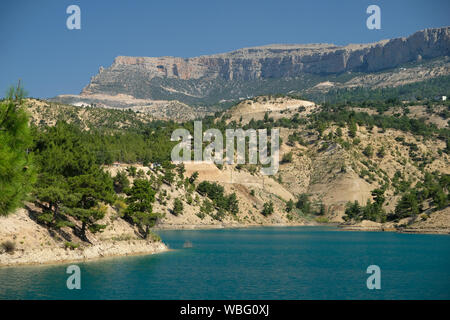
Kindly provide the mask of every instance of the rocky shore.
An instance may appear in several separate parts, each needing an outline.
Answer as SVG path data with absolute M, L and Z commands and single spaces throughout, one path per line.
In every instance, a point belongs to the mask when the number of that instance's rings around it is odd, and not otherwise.
M 356 223 L 345 223 L 338 226 L 344 230 L 353 231 L 392 231 L 404 233 L 440 234 L 450 234 L 450 207 L 445 208 L 445 209 L 435 212 L 428 216 L 426 215 L 422 215 L 403 219 L 397 222 L 380 223 L 366 220 Z
M 87 247 L 73 249 L 61 247 L 49 247 L 41 249 L 36 248 L 28 249 L 20 249 L 11 254 L 7 253 L 0 254 L 0 266 L 22 265 L 33 264 L 41 264 L 64 263 L 70 262 L 91 260 L 105 257 L 150 254 L 160 253 L 168 250 L 167 246 L 161 242 L 151 242 L 143 240 L 132 240 L 128 241 L 108 241 Z
M 109 215 L 104 219 L 109 221 L 107 227 L 101 234 L 89 234 L 89 243 L 83 242 L 70 232 L 70 228 L 56 232 L 41 225 L 34 220 L 30 210 L 22 209 L 7 217 L 0 217 L 0 266 L 9 266 L 18 265 L 63 263 L 96 259 L 106 257 L 148 254 L 155 254 L 168 251 L 168 247 L 156 237 L 151 240 L 145 240 L 139 237 L 135 229 L 122 219 Z M 379 223 L 366 220 L 356 223 L 345 223 L 338 225 L 341 229 L 351 231 L 388 231 L 410 233 L 450 234 L 450 207 L 440 211 L 435 212 L 428 217 L 421 216 L 403 219 L 397 222 Z M 210 229 L 281 226 L 294 226 L 317 225 L 304 223 L 276 224 L 262 223 L 258 224 L 246 223 L 185 224 L 167 223 L 156 225 L 155 230 L 189 230 Z
M 0 217 L 0 266 L 63 263 L 75 261 L 83 261 L 105 257 L 160 253 L 169 250 L 165 244 L 155 237 L 151 240 L 145 240 L 140 237 L 133 226 L 121 219 L 108 214 L 103 221 L 107 226 L 103 232 L 95 234 L 87 234 L 89 242 L 82 241 L 73 233 L 71 228 L 63 228 L 59 230 L 49 229 L 35 221 L 31 210 L 21 209 L 7 217 Z

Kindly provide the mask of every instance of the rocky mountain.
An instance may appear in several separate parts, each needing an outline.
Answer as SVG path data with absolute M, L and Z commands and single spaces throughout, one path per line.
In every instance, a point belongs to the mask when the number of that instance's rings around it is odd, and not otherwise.
M 128 95 L 138 99 L 163 100 L 177 100 L 190 104 L 215 104 L 224 100 L 232 100 L 270 93 L 284 93 L 312 88 L 325 81 L 345 82 L 354 79 L 352 86 L 357 86 L 360 78 L 362 85 L 367 83 L 367 75 L 389 72 L 384 76 L 377 77 L 393 80 L 386 85 L 393 86 L 397 85 L 396 78 L 400 78 L 398 84 L 406 83 L 404 78 L 411 78 L 411 74 L 392 78 L 392 70 L 408 63 L 407 67 L 394 71 L 400 73 L 409 68 L 421 68 L 422 64 L 431 59 L 438 59 L 438 63 L 427 65 L 426 70 L 416 81 L 436 76 L 448 75 L 450 71 L 448 59 L 450 52 L 450 26 L 419 31 L 406 38 L 399 38 L 367 44 L 352 44 L 345 46 L 328 44 L 288 45 L 272 45 L 241 49 L 227 53 L 189 58 L 171 57 L 134 57 L 120 56 L 116 58 L 111 66 L 107 68 L 100 67 L 99 72 L 82 91 L 81 97 L 87 98 L 94 94 L 115 95 Z

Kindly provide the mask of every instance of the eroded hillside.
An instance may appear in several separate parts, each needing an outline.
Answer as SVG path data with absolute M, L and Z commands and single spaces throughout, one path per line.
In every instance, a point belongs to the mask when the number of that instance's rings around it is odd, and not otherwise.
M 197 163 L 175 164 L 158 160 L 170 155 L 170 131 L 158 136 L 154 134 L 163 123 L 148 128 L 152 118 L 138 112 L 92 108 L 84 108 L 31 101 L 32 123 L 53 126 L 58 119 L 70 122 L 84 130 L 116 128 L 115 133 L 131 129 L 153 134 L 147 142 L 143 139 L 138 148 L 153 150 L 159 144 L 166 144 L 165 148 L 149 154 L 149 160 L 142 160 L 138 150 L 127 150 L 135 153 L 136 162 L 121 163 L 122 150 L 112 155 L 103 166 L 115 180 L 126 179 L 131 186 L 136 178 L 150 181 L 156 193 L 153 211 L 161 214 L 157 223 L 157 228 L 191 228 L 258 225 L 312 224 L 326 222 L 357 222 L 363 219 L 382 223 L 391 222 L 391 227 L 404 225 L 403 217 L 415 217 L 408 225 L 419 220 L 425 221 L 435 213 L 448 207 L 448 200 L 437 202 L 436 191 L 427 191 L 425 198 L 418 201 L 411 210 L 406 195 L 423 193 L 424 183 L 428 186 L 438 180 L 442 182 L 444 198 L 449 197 L 445 182 L 450 174 L 448 136 L 448 103 L 429 102 L 425 105 L 395 101 L 378 105 L 318 105 L 312 102 L 285 96 L 262 96 L 240 102 L 217 118 L 206 119 L 205 127 L 227 128 L 280 129 L 280 168 L 274 176 L 261 176 L 259 165 Z M 357 204 L 355 216 L 349 217 L 349 203 Z M 123 189 L 119 194 L 125 208 L 127 195 Z M 121 218 L 121 205 L 110 207 Z M 190 123 L 184 123 L 185 128 L 192 128 Z M 399 208 L 404 201 L 406 209 Z

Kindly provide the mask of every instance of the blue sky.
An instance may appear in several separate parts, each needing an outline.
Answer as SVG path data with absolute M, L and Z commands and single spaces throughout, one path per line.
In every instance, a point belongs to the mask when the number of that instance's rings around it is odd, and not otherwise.
M 0 8 L 0 96 L 20 78 L 30 96 L 44 98 L 66 93 L 77 94 L 98 71 L 99 66 L 108 67 L 117 55 L 142 56 L 177 56 L 186 57 L 225 52 L 244 47 L 278 43 L 333 43 L 341 45 L 351 43 L 366 43 L 396 37 L 409 35 L 420 29 L 450 25 L 450 0 L 315 0 L 311 1 L 299 0 L 225 0 L 170 0 L 158 1 L 148 0 L 110 1 L 88 0 L 84 1 L 48 0 L 35 1 L 31 0 L 1 0 Z M 381 30 L 367 30 L 366 25 L 366 7 L 375 3 L 381 7 Z M 66 25 L 66 7 L 76 3 L 81 9 L 81 30 L 67 30 Z

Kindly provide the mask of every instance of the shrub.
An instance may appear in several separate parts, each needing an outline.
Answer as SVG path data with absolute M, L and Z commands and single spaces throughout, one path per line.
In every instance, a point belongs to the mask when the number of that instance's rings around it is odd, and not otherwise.
M 68 249 L 73 250 L 79 247 L 79 244 L 78 244 L 71 242 L 67 242 L 69 241 L 65 242 L 64 247 L 65 245 L 65 249 Z
M 198 215 L 196 216 L 203 220 L 205 217 L 206 216 L 205 213 L 204 213 L 201 211 L 199 212 L 195 215 Z
M 386 154 L 384 146 L 382 147 L 378 150 L 377 155 L 379 158 L 383 158 L 385 155 Z
M 206 214 L 211 214 L 214 209 L 214 207 L 212 203 L 207 199 L 206 198 L 203 202 L 203 203 L 200 208 L 200 212 Z
M 294 203 L 292 199 L 290 199 L 286 204 L 286 212 L 290 212 L 292 211 L 294 207 Z
M 363 150 L 363 154 L 368 157 L 369 157 L 369 158 L 373 156 L 373 147 L 371 145 L 367 145 L 365 149 Z
M 184 208 L 182 201 L 180 199 L 176 198 L 174 201 L 173 214 L 177 216 L 182 213 L 182 212 Z
M 273 203 L 274 202 L 270 201 L 265 203 L 264 202 L 263 211 L 262 209 L 262 214 L 265 216 L 267 216 L 273 213 L 274 212 Z
M 306 194 L 303 194 L 299 195 L 297 203 L 296 202 L 296 207 L 302 211 L 304 215 L 305 214 L 309 214 L 311 211 L 311 203 L 309 200 L 309 196 Z
M 282 163 L 291 163 L 293 159 L 293 155 L 292 152 L 287 152 L 289 153 L 284 154 L 282 158 Z
M 15 249 L 16 249 L 16 245 L 13 241 L 7 240 L 8 241 L 4 241 L 1 245 L 4 251 L 5 252 L 10 254 L 14 253 Z
M 126 169 L 129 175 L 129 176 L 134 177 L 136 176 L 137 172 L 137 168 L 133 166 L 131 166 Z
M 124 171 L 119 171 L 113 179 L 115 191 L 118 193 L 126 192 L 130 185 L 127 175 Z
M 120 198 L 116 200 L 114 204 L 114 207 L 117 211 L 119 215 L 119 216 L 123 217 L 126 209 L 127 209 L 127 205 L 125 201 L 122 199 Z
M 330 220 L 326 217 L 322 216 L 318 217 L 316 217 L 315 220 L 316 222 L 321 223 L 328 223 L 329 221 Z

